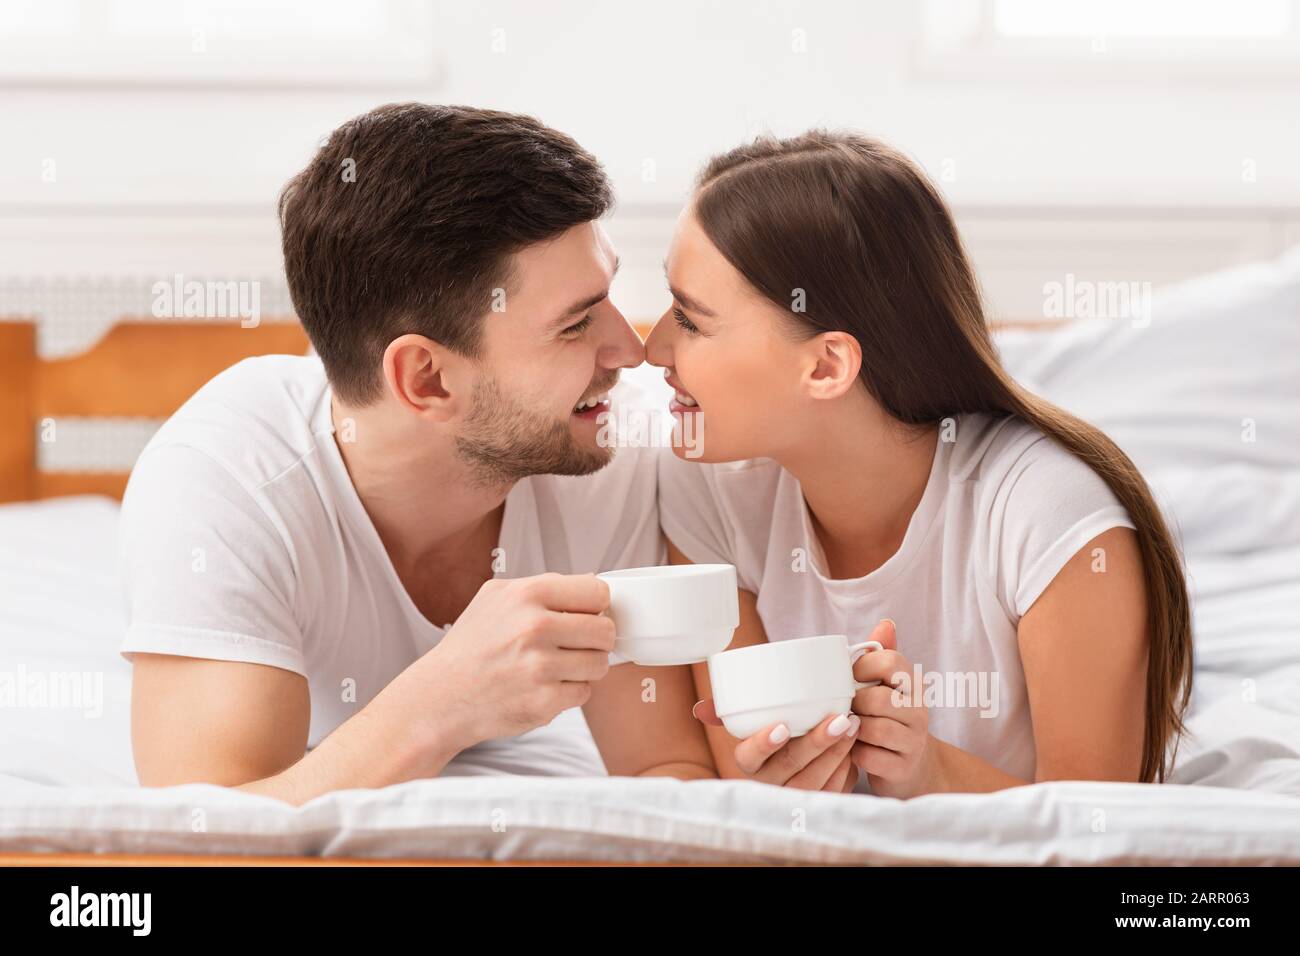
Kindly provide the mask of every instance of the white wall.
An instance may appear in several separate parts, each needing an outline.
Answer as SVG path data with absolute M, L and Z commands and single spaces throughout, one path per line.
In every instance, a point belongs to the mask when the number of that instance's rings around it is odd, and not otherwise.
M 342 120 L 386 100 L 407 98 L 472 103 L 533 113 L 576 137 L 605 159 L 626 201 L 677 202 L 702 159 L 763 128 L 788 133 L 815 124 L 854 125 L 893 141 L 936 171 L 946 157 L 954 160 L 956 179 L 945 186 L 956 203 L 1300 205 L 1300 136 L 1295 79 L 1165 82 L 1158 72 L 1087 79 L 1026 73 L 1007 79 L 926 78 L 912 68 L 919 5 L 907 2 L 699 2 L 672 0 L 643 4 L 564 0 L 546 2 L 438 2 L 437 35 L 445 60 L 439 86 L 378 92 L 210 91 L 145 92 L 122 89 L 2 89 L 4 150 L 0 158 L 0 202 L 210 202 L 264 204 L 307 156 L 316 138 Z M 58 183 L 41 183 L 42 159 L 58 160 Z M 807 53 L 791 53 L 792 29 L 807 35 Z M 1242 182 L 1244 158 L 1256 160 L 1258 181 Z M 646 158 L 657 162 L 658 181 L 641 181 Z M 506 52 L 491 52 L 495 29 L 505 30 Z

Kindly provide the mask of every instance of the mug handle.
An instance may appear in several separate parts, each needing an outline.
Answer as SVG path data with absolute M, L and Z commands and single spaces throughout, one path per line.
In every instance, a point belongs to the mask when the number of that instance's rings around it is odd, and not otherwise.
M 883 645 L 875 641 L 867 641 L 851 645 L 848 648 L 851 660 L 854 653 L 859 650 L 871 649 L 872 650 L 883 650 Z M 877 680 L 868 682 L 854 682 L 855 690 L 859 690 L 881 684 L 882 681 Z

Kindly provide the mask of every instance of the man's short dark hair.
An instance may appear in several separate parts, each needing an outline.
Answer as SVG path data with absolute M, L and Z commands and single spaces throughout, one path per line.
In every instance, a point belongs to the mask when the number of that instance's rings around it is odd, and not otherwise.
M 305 169 L 287 184 L 278 202 L 285 270 L 293 303 L 339 397 L 357 405 L 376 400 L 382 392 L 381 356 L 390 341 L 404 333 L 419 333 L 469 357 L 479 355 L 483 317 L 493 305 L 493 289 L 508 289 L 513 252 L 557 236 L 573 226 L 600 218 L 612 205 L 612 190 L 601 164 L 572 139 L 528 116 L 468 107 L 407 103 L 386 105 L 348 121 L 332 133 Z

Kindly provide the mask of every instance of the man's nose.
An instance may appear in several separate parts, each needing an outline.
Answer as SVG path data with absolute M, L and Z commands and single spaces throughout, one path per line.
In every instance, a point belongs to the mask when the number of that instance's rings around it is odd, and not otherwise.
M 638 333 L 618 310 L 614 308 L 611 339 L 602 345 L 599 361 L 602 366 L 609 368 L 633 368 L 643 363 L 646 356 L 645 347 Z

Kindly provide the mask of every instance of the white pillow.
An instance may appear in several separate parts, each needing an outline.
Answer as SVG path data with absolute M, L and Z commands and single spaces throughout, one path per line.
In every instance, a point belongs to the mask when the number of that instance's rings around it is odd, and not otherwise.
M 995 337 L 1007 368 L 1024 385 L 1106 430 L 1145 471 L 1250 463 L 1279 468 L 1300 468 L 1300 245 L 1274 261 L 1233 268 L 1179 284 L 1153 296 L 1149 325 L 1126 320 L 1080 320 L 1052 333 L 1008 329 Z

